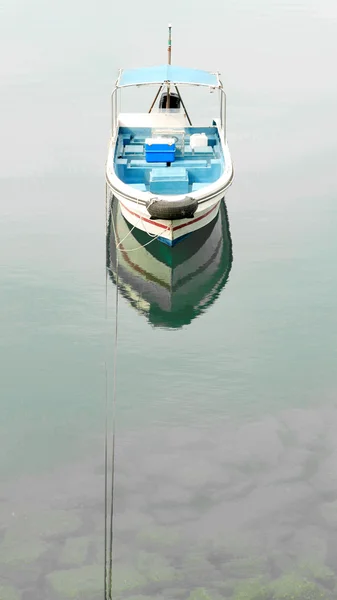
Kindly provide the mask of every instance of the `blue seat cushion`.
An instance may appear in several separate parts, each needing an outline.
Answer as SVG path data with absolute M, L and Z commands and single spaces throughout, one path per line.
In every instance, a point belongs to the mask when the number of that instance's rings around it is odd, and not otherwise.
M 189 188 L 189 179 L 187 170 L 184 168 L 174 167 L 176 168 L 169 167 L 164 168 L 153 168 L 150 173 L 149 184 L 150 182 L 150 191 L 154 193 L 167 194 L 180 194 L 187 193 Z

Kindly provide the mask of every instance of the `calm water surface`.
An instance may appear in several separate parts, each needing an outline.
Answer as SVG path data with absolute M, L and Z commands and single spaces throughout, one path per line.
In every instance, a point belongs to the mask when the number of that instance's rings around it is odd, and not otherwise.
M 335 72 L 337 9 L 332 0 L 210 2 L 207 6 L 173 1 L 159 12 L 153 0 L 135 7 L 130 21 L 130 5 L 92 4 L 72 0 L 55 4 L 2 0 L 0 7 L 0 144 L 1 364 L 0 427 L 0 600 L 95 600 L 103 597 L 105 365 L 107 360 L 109 398 L 113 389 L 115 290 L 113 263 L 107 279 L 108 316 L 105 320 L 105 196 L 104 169 L 109 133 L 110 93 L 118 68 L 165 61 L 167 21 L 174 22 L 173 61 L 221 71 L 228 94 L 228 135 L 237 177 L 227 196 L 222 229 L 217 225 L 201 258 L 193 253 L 173 264 L 176 299 L 170 313 L 167 262 L 138 258 L 140 266 L 165 279 L 166 287 L 143 279 L 123 280 L 119 300 L 117 377 L 115 523 L 113 597 L 126 599 L 255 600 L 337 598 L 337 472 L 336 269 L 337 245 L 336 118 L 337 86 Z M 172 311 L 180 309 L 178 322 Z

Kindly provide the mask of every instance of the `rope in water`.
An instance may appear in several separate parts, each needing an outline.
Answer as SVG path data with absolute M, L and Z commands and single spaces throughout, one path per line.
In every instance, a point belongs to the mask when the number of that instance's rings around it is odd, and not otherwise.
M 117 365 L 117 353 L 118 331 L 118 308 L 119 304 L 118 301 L 119 297 L 118 288 L 119 283 L 118 276 L 118 269 L 119 263 L 117 254 L 116 261 L 116 286 L 115 315 L 115 329 L 114 352 L 114 369 L 113 390 L 112 413 L 112 441 L 111 464 L 111 495 L 110 518 L 110 525 L 109 540 L 110 544 L 109 551 L 109 578 L 108 582 L 109 600 L 112 600 L 112 567 L 113 559 L 114 517 L 114 496 L 115 474 L 115 451 L 116 429 L 116 409 L 117 387 L 116 383 Z
M 131 252 L 142 249 L 156 240 L 160 234 L 154 235 L 150 241 L 144 244 L 131 249 L 125 249 L 121 247 L 124 242 L 141 221 L 147 234 L 142 216 L 123 239 L 117 242 L 117 235 L 115 223 L 113 216 L 112 205 L 113 200 L 106 184 L 106 203 L 105 207 L 106 211 L 106 243 L 109 243 L 108 238 L 108 226 L 110 217 L 112 224 L 116 249 L 116 274 L 115 281 L 116 285 L 115 310 L 114 348 L 113 369 L 112 415 L 112 436 L 111 459 L 111 489 L 110 506 L 109 508 L 108 485 L 108 417 L 109 399 L 107 358 L 108 352 L 108 335 L 106 339 L 105 382 L 105 430 L 104 461 L 105 479 L 104 486 L 105 504 L 104 513 L 105 518 L 104 535 L 104 600 L 112 600 L 113 545 L 114 535 L 114 515 L 115 477 L 116 422 L 117 376 L 118 321 L 119 303 L 119 265 L 118 250 L 121 252 Z M 108 267 L 106 264 L 105 283 L 105 316 L 106 326 L 108 323 Z M 162 231 L 170 230 L 169 226 Z
M 105 433 L 104 456 L 104 467 L 105 471 L 104 473 L 105 477 L 104 484 L 104 517 L 105 521 L 104 528 L 104 600 L 108 600 L 107 583 L 107 559 L 108 537 L 108 460 L 107 462 L 108 454 L 108 380 L 107 357 L 108 346 L 107 327 L 106 328 L 105 375 Z M 108 314 L 108 287 L 107 289 L 108 277 L 107 268 L 105 268 L 105 322 L 107 326 Z M 107 238 L 108 208 L 107 186 L 106 189 L 105 205 L 106 217 L 106 240 Z
M 158 239 L 162 234 L 170 229 L 169 225 L 158 234 L 150 234 L 147 230 L 143 218 L 139 217 L 138 221 L 132 227 L 122 240 L 117 243 L 117 234 L 113 217 L 111 212 L 111 220 L 114 233 L 114 237 L 116 242 L 116 249 L 121 251 L 125 253 L 133 252 L 144 248 Z M 137 227 L 140 222 L 142 222 L 145 232 L 151 239 L 150 241 L 142 245 L 140 245 L 135 248 L 127 249 L 121 247 L 124 242 L 132 233 Z
M 107 360 L 105 360 L 105 402 L 106 406 L 105 425 L 105 447 L 104 454 L 105 476 L 104 492 L 105 494 L 105 516 L 104 539 L 104 600 L 112 600 L 112 577 L 113 555 L 114 523 L 114 497 L 115 475 L 115 450 L 116 428 L 116 409 L 117 387 L 116 383 L 117 363 L 118 327 L 118 302 L 119 296 L 118 265 L 118 254 L 116 260 L 116 285 L 115 318 L 114 353 L 112 408 L 112 437 L 111 460 L 111 489 L 110 508 L 108 500 L 108 410 L 109 404 L 108 399 L 109 395 L 108 390 L 108 377 Z M 108 270 L 106 265 L 105 292 L 105 313 L 106 325 L 108 320 L 108 294 L 107 290 L 108 274 Z M 108 204 L 107 192 L 106 195 L 106 238 L 107 242 Z M 106 356 L 108 351 L 108 337 L 107 341 Z

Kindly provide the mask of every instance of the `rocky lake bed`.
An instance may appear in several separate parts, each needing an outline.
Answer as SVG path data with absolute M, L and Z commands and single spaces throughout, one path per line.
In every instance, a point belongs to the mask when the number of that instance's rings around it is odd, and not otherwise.
M 201 427 L 193 431 L 183 427 L 159 429 L 155 432 L 128 432 L 117 439 L 114 516 L 113 597 L 128 600 L 164 599 L 169 600 L 330 600 L 337 598 L 337 411 L 332 407 L 325 410 L 291 410 L 256 421 L 240 424 L 227 420 L 213 427 Z M 104 570 L 104 464 L 97 458 L 66 467 L 42 477 L 26 477 L 3 485 L 0 502 L 0 600 L 97 600 L 102 597 Z

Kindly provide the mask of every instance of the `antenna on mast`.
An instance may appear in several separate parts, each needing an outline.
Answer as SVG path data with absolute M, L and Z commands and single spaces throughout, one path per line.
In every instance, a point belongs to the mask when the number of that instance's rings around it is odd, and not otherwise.
M 171 55 L 172 37 L 172 33 L 171 35 L 172 27 L 170 23 L 168 26 L 169 31 L 168 44 L 168 64 L 171 65 Z
M 169 31 L 168 44 L 168 64 L 171 65 L 171 58 L 172 40 L 172 35 L 171 30 L 172 32 L 172 27 L 170 23 L 168 26 Z M 168 82 L 167 89 L 167 95 L 166 108 L 169 109 L 170 107 L 170 86 Z

